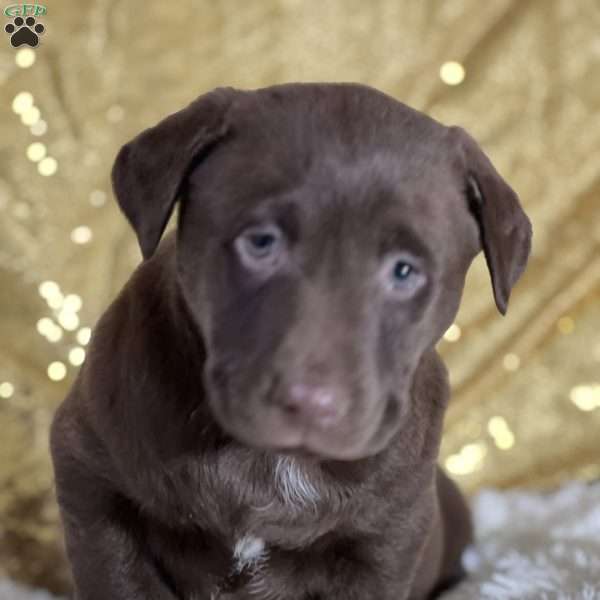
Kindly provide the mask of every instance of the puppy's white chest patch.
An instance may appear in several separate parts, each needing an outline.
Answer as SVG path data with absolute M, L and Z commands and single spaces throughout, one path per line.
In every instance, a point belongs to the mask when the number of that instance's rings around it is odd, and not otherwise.
M 317 489 L 308 477 L 301 465 L 292 457 L 283 456 L 279 456 L 275 468 L 275 476 L 276 486 L 279 494 L 285 504 L 293 508 L 303 508 L 309 506 L 315 506 L 319 498 L 319 493 Z
M 266 546 L 264 540 L 252 535 L 246 535 L 238 540 L 235 546 L 233 555 L 234 561 L 234 569 L 239 572 L 248 567 L 256 566 L 257 564 L 266 559 Z

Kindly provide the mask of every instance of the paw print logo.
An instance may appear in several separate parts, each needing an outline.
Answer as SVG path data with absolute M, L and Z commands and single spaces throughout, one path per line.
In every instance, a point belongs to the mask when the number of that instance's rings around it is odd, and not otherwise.
M 39 35 L 43 34 L 45 30 L 44 24 L 36 23 L 36 19 L 30 16 L 25 19 L 19 16 L 14 18 L 12 23 L 5 24 L 5 32 L 11 36 L 10 41 L 11 45 L 16 48 L 25 44 L 35 48 L 39 42 Z

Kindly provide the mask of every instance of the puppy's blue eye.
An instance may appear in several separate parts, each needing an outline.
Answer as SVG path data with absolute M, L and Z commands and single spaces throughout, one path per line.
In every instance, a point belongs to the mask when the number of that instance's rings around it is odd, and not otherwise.
M 235 244 L 238 254 L 245 265 L 254 269 L 259 269 L 270 268 L 278 261 L 283 250 L 283 241 L 281 231 L 274 225 L 253 226 L 246 230 L 236 239 Z
M 391 294 L 394 299 L 405 300 L 411 298 L 426 282 L 427 278 L 422 266 L 421 261 L 411 259 L 401 255 L 386 260 L 381 273 L 386 291 Z
M 397 261 L 394 266 L 393 277 L 398 281 L 404 281 L 409 278 L 414 271 L 413 267 L 409 263 L 402 261 Z
M 249 240 L 252 246 L 258 251 L 263 253 L 267 251 L 271 247 L 275 244 L 276 238 L 273 234 L 269 233 L 258 233 L 249 235 Z

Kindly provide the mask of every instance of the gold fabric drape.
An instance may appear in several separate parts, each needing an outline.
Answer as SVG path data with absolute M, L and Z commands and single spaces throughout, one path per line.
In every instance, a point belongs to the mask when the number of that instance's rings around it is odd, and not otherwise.
M 255 2 L 179 0 L 175 2 L 108 0 L 71 2 L 48 0 L 39 48 L 11 48 L 8 33 L 0 46 L 0 312 L 0 573 L 59 591 L 66 587 L 47 446 L 48 428 L 53 411 L 64 396 L 84 355 L 88 331 L 140 259 L 134 237 L 113 200 L 107 176 L 117 150 L 128 138 L 212 87 L 223 85 L 252 88 L 285 81 L 355 81 L 370 84 L 448 124 L 462 124 L 479 140 L 498 168 L 519 193 L 534 226 L 534 248 L 530 266 L 514 292 L 506 318 L 496 312 L 483 257 L 477 259 L 469 275 L 460 313 L 440 346 L 449 368 L 455 397 L 447 418 L 442 461 L 469 493 L 486 486 L 548 487 L 572 478 L 596 478 L 600 472 L 600 5 L 594 0 L 417 0 L 264 0 Z

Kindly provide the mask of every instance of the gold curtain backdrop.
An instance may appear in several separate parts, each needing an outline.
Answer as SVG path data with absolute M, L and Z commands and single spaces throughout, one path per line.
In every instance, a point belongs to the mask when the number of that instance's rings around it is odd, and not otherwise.
M 133 135 L 217 85 L 254 88 L 285 81 L 355 81 L 372 85 L 448 124 L 463 125 L 479 140 L 497 167 L 518 192 L 534 226 L 533 254 L 527 272 L 515 289 L 506 318 L 496 312 L 484 260 L 480 255 L 470 270 L 460 312 L 439 346 L 450 372 L 454 399 L 447 417 L 441 461 L 470 494 L 486 486 L 547 488 L 571 479 L 600 477 L 600 7 L 597 0 L 379 0 L 145 1 L 105 0 L 73 2 L 46 0 L 47 13 L 37 18 L 45 27 L 38 48 L 11 48 L 8 33 L 0 46 L 0 312 L 0 574 L 59 591 L 67 588 L 47 445 L 50 420 L 84 358 L 90 329 L 141 258 L 132 232 L 120 214 L 109 186 L 109 171 L 118 148 Z

